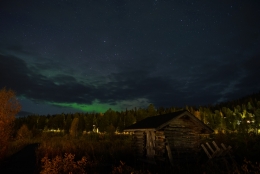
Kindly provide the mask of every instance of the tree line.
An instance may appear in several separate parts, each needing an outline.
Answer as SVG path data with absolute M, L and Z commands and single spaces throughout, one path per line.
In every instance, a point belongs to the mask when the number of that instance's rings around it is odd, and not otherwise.
M 16 119 L 15 124 L 15 129 L 17 130 L 25 123 L 30 130 L 37 130 L 56 129 L 64 130 L 65 133 L 70 133 L 70 130 L 73 123 L 76 128 L 77 132 L 81 133 L 84 131 L 88 132 L 97 129 L 101 132 L 122 132 L 127 127 L 147 117 L 164 114 L 186 109 L 214 130 L 243 132 L 244 131 L 250 131 L 257 132 L 260 122 L 260 92 L 240 99 L 214 105 L 194 107 L 195 106 L 187 106 L 182 108 L 178 107 L 172 107 L 166 108 L 162 107 L 156 108 L 152 103 L 146 108 L 136 108 L 119 112 L 109 109 L 104 113 L 64 113 L 52 115 L 29 115 L 29 116 Z

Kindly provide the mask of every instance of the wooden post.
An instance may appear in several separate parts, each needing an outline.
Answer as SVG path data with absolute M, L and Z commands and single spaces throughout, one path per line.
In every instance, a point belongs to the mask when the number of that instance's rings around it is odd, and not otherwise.
M 215 153 L 213 149 L 211 147 L 207 141 L 206 144 L 213 154 Z
M 208 148 L 209 148 L 212 153 L 212 156 L 207 149 L 204 145 L 205 144 L 201 144 L 201 146 L 206 154 L 207 154 L 208 158 L 211 159 L 215 157 L 224 156 L 228 153 L 230 156 L 229 152 L 232 147 L 230 145 L 227 149 L 223 143 L 221 143 L 222 148 L 219 148 L 219 147 L 215 142 L 214 140 L 212 143 L 215 146 L 216 150 L 214 151 L 208 142 L 206 144 Z
M 216 148 L 215 155 L 216 156 L 218 156 L 220 150 L 216 143 L 214 142 L 216 141 L 212 141 L 212 143 L 215 147 Z
M 202 143 L 201 145 L 204 151 L 207 155 L 209 159 L 212 159 L 212 157 L 206 148 Z
M 216 149 L 219 151 L 220 149 L 215 142 L 214 140 L 213 142 L 212 142 Z
M 166 147 L 169 159 L 172 166 L 174 166 L 173 159 L 170 147 L 168 141 L 166 144 Z
M 153 144 L 153 150 L 155 147 L 155 132 L 154 131 L 150 131 L 152 144 Z
M 147 157 L 151 159 L 154 158 L 155 153 L 154 146 L 155 148 L 154 139 L 155 139 L 154 135 L 155 135 L 154 133 L 150 131 L 146 131 L 146 137 L 147 135 L 146 140 L 146 145 Z
M 227 149 L 223 143 L 221 143 L 221 147 L 222 146 L 224 150 L 228 150 Z
M 221 145 L 224 150 L 224 153 L 223 151 L 222 156 L 226 155 L 228 152 L 229 154 L 229 152 L 232 147 L 230 146 L 229 145 L 227 149 L 223 143 L 221 143 Z
M 220 156 L 222 154 L 223 150 L 219 148 L 215 142 L 214 140 L 213 142 L 212 142 L 216 149 L 216 156 Z

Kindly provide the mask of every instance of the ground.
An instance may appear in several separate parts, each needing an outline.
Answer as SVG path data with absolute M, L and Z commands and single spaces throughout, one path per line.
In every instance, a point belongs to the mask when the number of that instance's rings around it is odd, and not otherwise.
M 38 170 L 37 172 L 36 156 L 35 151 L 39 144 L 35 143 L 36 144 L 31 144 L 25 147 L 21 150 L 10 157 L 3 162 L 0 169 L 1 170 L 1 174 L 35 174 L 40 172 Z

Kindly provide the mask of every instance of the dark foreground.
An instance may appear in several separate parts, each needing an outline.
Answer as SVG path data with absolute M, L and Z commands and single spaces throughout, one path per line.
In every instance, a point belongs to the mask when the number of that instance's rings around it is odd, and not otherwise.
M 135 162 L 132 160 L 126 161 L 126 165 L 114 164 L 100 164 L 94 168 L 90 168 L 85 171 L 88 173 L 124 173 L 131 170 L 128 170 L 131 165 L 131 169 L 135 168 L 138 171 L 144 171 L 142 173 L 156 173 L 160 174 L 160 173 L 164 174 L 173 173 L 189 173 L 216 173 L 230 173 L 232 170 L 232 168 L 226 168 L 227 164 L 232 167 L 232 162 L 225 160 L 225 165 L 222 158 L 218 160 L 213 163 L 206 160 L 206 156 L 200 156 L 194 155 L 196 156 L 190 154 L 186 156 L 182 154 L 179 159 L 175 158 L 172 166 L 168 160 L 164 162 L 155 164 L 147 163 L 147 161 L 143 161 L 135 160 Z M 35 152 L 39 144 L 36 143 L 28 145 L 21 150 L 4 161 L 0 166 L 0 174 L 36 174 L 40 173 L 39 168 L 40 170 L 39 164 L 37 164 L 37 158 Z M 115 168 L 117 168 L 117 172 L 115 172 Z M 129 166 L 125 166 L 130 164 Z M 197 160 L 202 159 L 204 160 Z M 177 157 L 177 155 L 174 156 Z
M 38 170 L 37 172 L 36 158 L 36 154 L 35 152 L 36 148 L 40 145 L 37 143 L 33 144 L 28 145 L 18 152 L 13 155 L 7 159 L 1 164 L 0 173 L 3 174 L 35 174 L 40 172 Z

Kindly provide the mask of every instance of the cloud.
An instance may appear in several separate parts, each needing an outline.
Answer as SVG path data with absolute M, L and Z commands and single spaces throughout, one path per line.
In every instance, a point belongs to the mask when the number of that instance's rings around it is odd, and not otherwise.
M 257 55 L 254 55 L 245 59 L 241 67 L 241 71 L 242 71 L 247 75 L 243 76 L 243 77 L 238 85 L 240 92 L 247 95 L 251 94 L 260 90 L 260 83 L 259 79 L 260 69 L 259 67 L 260 63 L 260 54 L 255 54 Z
M 1 65 L 0 71 L 1 77 L 0 86 L 3 87 L 5 86 L 14 90 L 20 95 L 33 99 L 40 101 L 51 101 L 62 102 L 64 101 L 68 102 L 91 103 L 95 98 L 91 94 L 95 87 L 91 85 L 81 84 L 77 82 L 73 76 L 63 75 L 60 74 L 51 78 L 49 78 L 34 71 L 29 69 L 25 62 L 17 57 L 11 56 L 6 56 L 0 55 L 0 59 Z
M 26 83 L 30 82 L 30 76 L 32 72 L 28 69 L 25 62 L 24 61 L 13 56 L 5 56 L 0 54 L 0 60 L 1 64 L 0 71 L 0 86 L 2 87 L 7 86 L 5 87 L 11 88 L 17 91 L 17 92 L 21 92 L 25 90 L 26 90 Z
M 0 84 L 3 88 L 4 86 L 16 90 L 18 95 L 40 102 L 50 102 L 73 103 L 90 104 L 97 99 L 102 103 L 107 103 L 114 105 L 121 101 L 133 100 L 137 100 L 140 98 L 144 98 L 153 103 L 163 104 L 164 103 L 169 102 L 169 98 L 165 95 L 169 95 L 173 92 L 171 82 L 161 77 L 154 77 L 149 75 L 149 72 L 145 71 L 126 71 L 112 74 L 106 78 L 110 79 L 105 83 L 97 85 L 78 82 L 76 78 L 72 76 L 62 74 L 58 74 L 52 77 L 48 77 L 28 68 L 25 61 L 13 56 L 6 56 L 0 55 L 0 61 L 2 62 L 1 73 L 1 79 Z M 164 102 L 161 98 L 165 98 Z
M 245 90 L 249 89 L 255 92 L 260 83 L 253 75 L 260 74 L 259 66 L 259 56 L 253 56 L 248 59 L 239 59 L 239 61 L 244 61 L 243 66 L 238 65 L 241 63 L 234 61 L 228 61 L 224 58 L 220 59 L 213 59 L 197 62 L 193 59 L 188 66 L 181 60 L 177 60 L 177 65 L 172 69 L 167 72 L 162 70 L 160 73 L 154 73 L 153 69 L 159 68 L 162 62 L 158 62 L 156 58 L 149 59 L 149 56 L 145 56 L 137 62 L 135 68 L 126 68 L 128 65 L 123 66 L 116 72 L 102 76 L 95 77 L 95 80 L 82 79 L 72 73 L 71 75 L 61 70 L 51 74 L 56 65 L 53 64 L 49 65 L 45 64 L 30 64 L 30 66 L 23 60 L 17 57 L 13 56 L 0 55 L 0 59 L 1 63 L 0 72 L 1 77 L 0 86 L 14 89 L 18 95 L 38 102 L 50 104 L 56 103 L 56 106 L 62 106 L 60 103 L 68 103 L 63 105 L 65 107 L 69 107 L 70 103 L 74 103 L 92 106 L 96 103 L 120 107 L 132 107 L 136 104 L 144 105 L 148 103 L 152 103 L 157 107 L 162 106 L 167 107 L 171 106 L 200 105 L 205 105 L 220 102 L 234 98 L 238 92 L 245 94 Z M 51 73 L 50 77 L 46 72 Z M 246 92 L 251 93 L 251 91 Z

